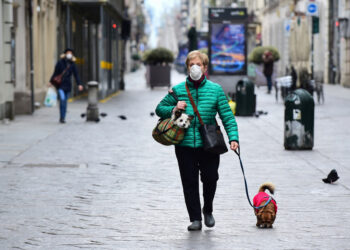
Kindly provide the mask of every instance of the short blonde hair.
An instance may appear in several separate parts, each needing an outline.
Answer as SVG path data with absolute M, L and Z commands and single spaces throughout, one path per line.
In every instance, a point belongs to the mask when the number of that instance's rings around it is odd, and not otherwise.
M 193 59 L 198 57 L 202 62 L 204 66 L 208 66 L 209 62 L 209 60 L 208 56 L 204 53 L 203 53 L 198 50 L 193 50 L 195 51 L 191 51 L 187 56 L 186 61 L 186 66 L 188 69 L 189 63 L 192 59 Z

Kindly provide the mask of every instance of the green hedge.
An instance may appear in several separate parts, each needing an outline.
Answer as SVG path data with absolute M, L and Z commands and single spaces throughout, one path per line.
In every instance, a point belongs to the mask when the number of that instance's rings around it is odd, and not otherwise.
M 141 56 L 137 53 L 136 53 L 132 55 L 131 58 L 136 61 L 140 60 L 141 58 Z
M 263 63 L 262 56 L 263 54 L 266 50 L 271 51 L 274 59 L 274 61 L 278 61 L 280 59 L 280 55 L 278 50 L 277 49 L 277 48 L 270 46 L 261 46 L 254 48 L 252 52 L 248 55 L 248 61 L 251 62 L 258 64 L 259 64 Z
M 143 56 L 143 62 L 146 64 L 157 65 L 155 64 L 171 63 L 174 61 L 174 57 L 173 53 L 169 50 L 165 48 L 158 48 L 148 51 L 146 51 Z

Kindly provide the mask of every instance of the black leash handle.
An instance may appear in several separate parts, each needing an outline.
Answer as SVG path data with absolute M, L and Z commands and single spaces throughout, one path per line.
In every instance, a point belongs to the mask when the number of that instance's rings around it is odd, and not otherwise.
M 238 146 L 238 149 L 234 151 L 238 157 L 239 159 L 242 172 L 244 180 L 245 186 L 246 195 L 249 203 L 251 207 L 255 208 L 251 202 L 249 195 L 248 187 L 246 179 L 243 165 L 240 155 L 240 146 Z
M 237 152 L 235 149 L 234 151 L 237 155 L 239 159 L 242 172 L 244 178 L 245 188 L 247 199 L 251 207 L 255 209 L 260 209 L 266 206 L 271 202 L 272 198 L 271 196 L 270 196 L 268 201 L 263 205 L 258 207 L 255 207 L 251 202 L 249 195 L 248 187 L 246 179 L 243 164 L 240 155 L 240 146 L 238 146 Z

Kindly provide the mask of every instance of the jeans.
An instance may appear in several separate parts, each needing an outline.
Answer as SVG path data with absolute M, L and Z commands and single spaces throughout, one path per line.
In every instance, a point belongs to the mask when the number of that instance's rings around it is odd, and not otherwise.
M 219 177 L 218 172 L 220 157 L 219 155 L 206 152 L 201 148 L 194 148 L 178 146 L 175 146 L 175 151 L 178 162 L 187 210 L 191 221 L 192 222 L 196 220 L 202 220 L 200 199 L 199 192 L 199 171 L 203 187 L 203 192 L 204 204 L 203 211 L 208 214 L 211 214 L 213 210 L 213 202 Z
M 67 92 L 61 89 L 58 89 L 58 95 L 60 106 L 60 120 L 65 120 L 66 113 L 67 109 L 67 104 L 69 92 Z
M 269 93 L 271 91 L 272 87 L 272 76 L 266 76 L 267 84 Z

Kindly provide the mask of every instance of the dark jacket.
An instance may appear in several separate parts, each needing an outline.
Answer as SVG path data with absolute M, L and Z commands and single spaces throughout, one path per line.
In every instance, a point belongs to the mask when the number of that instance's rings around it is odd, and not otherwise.
M 59 75 L 69 66 L 68 70 L 65 73 L 62 78 L 62 82 L 60 86 L 57 88 L 59 88 L 67 92 L 70 92 L 72 87 L 71 77 L 72 75 L 73 74 L 78 85 L 82 85 L 82 83 L 79 77 L 77 68 L 74 62 L 70 60 L 63 58 L 58 61 L 55 67 L 54 73 L 50 79 L 50 83 L 55 76 Z
M 188 37 L 189 52 L 194 51 L 192 50 L 196 50 L 198 49 L 197 38 L 197 34 L 196 29 L 195 27 L 191 27 L 187 35 Z
M 272 76 L 273 72 L 273 63 L 275 62 L 271 61 L 268 61 L 270 62 L 266 62 L 265 61 L 264 66 L 263 72 L 266 77 Z

